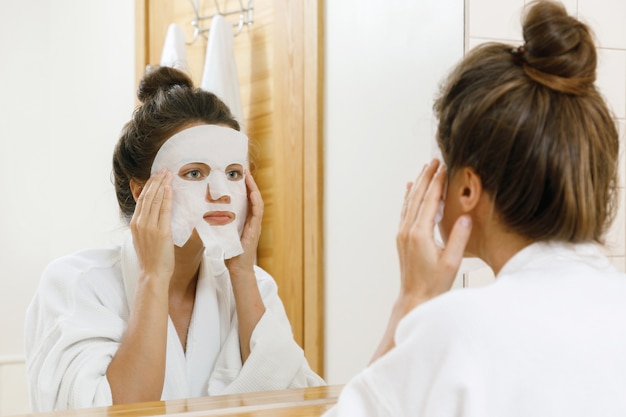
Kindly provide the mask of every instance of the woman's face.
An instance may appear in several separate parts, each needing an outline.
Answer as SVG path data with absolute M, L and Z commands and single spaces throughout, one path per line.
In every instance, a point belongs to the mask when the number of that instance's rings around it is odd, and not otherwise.
M 240 239 L 247 213 L 247 193 L 243 172 L 249 168 L 248 157 L 248 138 L 242 133 L 227 127 L 203 124 L 184 129 L 167 140 L 156 155 L 151 169 L 151 173 L 166 169 L 174 174 L 173 184 L 172 231 L 175 245 L 182 247 L 196 229 L 206 248 L 212 251 L 222 249 L 225 257 L 229 258 L 242 253 Z

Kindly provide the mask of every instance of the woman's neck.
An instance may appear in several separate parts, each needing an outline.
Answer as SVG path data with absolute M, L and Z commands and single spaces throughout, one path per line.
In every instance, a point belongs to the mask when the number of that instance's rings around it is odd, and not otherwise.
M 175 259 L 176 263 L 169 287 L 170 297 L 174 296 L 178 297 L 188 295 L 194 295 L 200 268 L 204 252 L 204 248 L 200 240 L 191 239 L 182 247 L 175 247 Z
M 480 246 L 477 251 L 477 255 L 491 267 L 496 276 L 507 262 L 518 252 L 533 242 L 532 240 L 515 233 L 508 231 L 501 227 L 493 226 L 484 230 Z

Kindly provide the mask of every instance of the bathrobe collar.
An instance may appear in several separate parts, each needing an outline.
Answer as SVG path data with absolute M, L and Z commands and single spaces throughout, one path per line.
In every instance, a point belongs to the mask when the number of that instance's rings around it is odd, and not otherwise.
M 222 288 L 218 288 L 217 279 L 224 279 L 225 265 L 217 259 L 206 258 L 206 253 L 200 266 L 194 307 L 188 331 L 186 353 L 183 349 L 172 321 L 168 316 L 168 329 L 166 359 L 166 372 L 162 397 L 163 400 L 180 398 L 196 397 L 206 395 L 208 387 L 208 377 L 212 372 L 220 352 L 221 346 L 227 336 L 229 316 L 229 298 Z M 123 242 L 121 265 L 126 298 L 130 312 L 133 305 L 139 273 L 139 261 L 135 251 L 131 234 Z M 215 268 L 221 272 L 217 278 L 214 272 Z M 196 387 L 193 393 L 190 387 Z

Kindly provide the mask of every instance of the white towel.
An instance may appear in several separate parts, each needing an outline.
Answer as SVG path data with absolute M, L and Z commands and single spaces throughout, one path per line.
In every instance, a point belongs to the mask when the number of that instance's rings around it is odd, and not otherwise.
M 233 44 L 234 38 L 232 25 L 221 15 L 215 15 L 212 20 L 207 47 L 201 85 L 204 90 L 214 93 L 224 101 L 240 124 L 241 130 L 245 134 L 243 112 L 238 81 L 238 75 L 235 61 Z
M 184 71 L 188 71 L 188 64 L 186 52 L 185 35 L 183 31 L 179 25 L 173 23 L 169 25 L 162 51 L 160 65 L 176 68 Z

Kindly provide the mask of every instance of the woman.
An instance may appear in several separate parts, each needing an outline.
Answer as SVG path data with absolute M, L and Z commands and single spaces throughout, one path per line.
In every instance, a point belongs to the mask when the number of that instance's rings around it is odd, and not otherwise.
M 569 16 L 560 4 L 543 1 L 532 4 L 523 22 L 524 46 L 516 47 L 492 42 L 472 50 L 450 75 L 434 107 L 439 120 L 438 139 L 444 164 L 433 159 L 407 191 L 397 243 L 401 267 L 401 289 L 386 331 L 370 366 L 348 383 L 329 416 L 620 416 L 626 415 L 626 325 L 626 276 L 618 272 L 597 247 L 613 218 L 617 192 L 618 132 L 607 106 L 595 87 L 596 53 L 589 27 Z M 480 257 L 494 270 L 497 280 L 487 287 L 449 292 L 464 254 Z M 442 199 L 446 207 L 439 228 L 446 247 L 437 246 L 433 234 L 437 209 Z
M 124 128 L 114 153 L 113 162 L 115 188 L 122 215 L 130 222 L 130 237 L 118 248 L 83 251 L 57 260 L 47 267 L 26 318 L 26 351 L 31 403 L 35 412 L 187 397 L 321 385 L 325 382 L 310 369 L 300 347 L 296 344 L 273 278 L 254 264 L 264 206 L 258 189 L 248 170 L 248 141 L 227 107 L 213 94 L 194 88 L 186 74 L 164 66 L 147 73 L 140 85 L 138 95 L 142 103 Z

